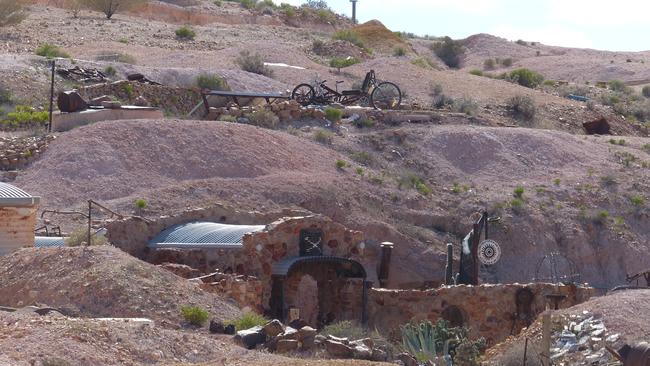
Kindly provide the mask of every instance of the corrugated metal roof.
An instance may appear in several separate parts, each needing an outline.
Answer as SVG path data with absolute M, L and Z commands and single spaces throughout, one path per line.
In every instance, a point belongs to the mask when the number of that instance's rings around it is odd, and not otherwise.
M 0 206 L 30 206 L 38 204 L 40 200 L 40 197 L 35 197 L 29 194 L 23 190 L 8 183 L 0 182 Z
M 350 264 L 351 268 L 347 273 L 348 277 L 366 277 L 366 272 L 363 266 L 358 262 L 354 260 L 340 257 L 330 256 L 302 256 L 300 257 L 289 257 L 273 264 L 272 269 L 272 275 L 277 276 L 286 276 L 295 265 L 305 263 L 315 263 Z
M 183 248 L 187 249 L 204 248 L 209 248 L 232 249 L 241 248 L 243 236 L 248 233 L 260 231 L 264 229 L 265 225 L 234 225 L 209 222 L 192 222 L 173 226 L 163 231 L 149 242 L 148 246 L 152 248 Z
M 61 237 L 42 237 L 36 236 L 34 246 L 36 247 L 43 248 L 60 247 L 64 247 L 65 245 L 65 238 Z

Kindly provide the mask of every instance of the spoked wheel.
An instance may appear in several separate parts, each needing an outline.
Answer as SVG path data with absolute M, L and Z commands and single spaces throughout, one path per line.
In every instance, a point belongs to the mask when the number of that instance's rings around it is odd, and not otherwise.
M 396 109 L 400 106 L 402 97 L 401 92 L 399 88 L 396 84 L 389 82 L 382 82 L 374 88 L 370 97 L 370 101 L 373 108 L 378 109 Z
M 313 103 L 314 97 L 315 97 L 315 93 L 314 89 L 311 85 L 307 84 L 300 84 L 293 90 L 292 95 L 292 99 L 296 100 L 300 105 L 306 106 Z

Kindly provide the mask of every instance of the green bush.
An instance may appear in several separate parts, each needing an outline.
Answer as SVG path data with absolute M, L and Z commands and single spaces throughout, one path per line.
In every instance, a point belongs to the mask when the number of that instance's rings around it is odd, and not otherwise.
M 134 201 L 134 205 L 136 209 L 142 210 L 146 208 L 147 208 L 147 202 L 143 199 L 138 199 Z
M 393 50 L 393 55 L 396 57 L 406 56 L 406 52 L 405 48 L 401 47 L 397 47 Z
M 115 68 L 114 67 L 109 65 L 110 66 L 105 67 L 104 72 L 107 76 L 115 76 L 117 72 Z
M 70 236 L 65 239 L 65 245 L 69 247 L 76 247 L 84 245 L 87 245 L 88 239 L 88 228 L 84 227 L 76 230 L 71 233 Z M 94 235 L 91 231 L 91 241 L 90 245 L 94 246 L 103 245 L 107 244 L 107 240 L 105 236 L 100 236 Z
M 196 80 L 196 84 L 199 88 L 204 89 L 225 91 L 231 90 L 226 80 L 215 74 L 200 74 Z
M 247 312 L 238 318 L 227 321 L 226 324 L 227 325 L 233 324 L 237 331 L 244 330 L 252 328 L 256 326 L 262 326 L 269 322 L 265 317 L 254 312 Z
M 193 40 L 197 33 L 187 26 L 183 26 L 183 27 L 177 29 L 175 32 L 177 39 L 184 40 Z
M 462 97 L 464 98 L 457 99 L 453 102 L 452 107 L 455 112 L 463 113 L 470 116 L 475 116 L 478 112 L 479 107 L 477 103 L 473 99 L 466 97 Z
M 0 106 L 1 104 L 10 103 L 12 100 L 12 94 L 10 90 L 7 88 L 3 86 L 5 85 L 0 84 Z
M 648 143 L 641 146 L 642 151 L 643 150 L 645 150 L 645 151 L 650 153 L 650 143 Z
M 358 163 L 365 165 L 370 165 L 374 160 L 373 158 L 368 152 L 364 151 L 358 151 L 360 152 L 355 152 L 350 155 L 351 158 Z
M 464 54 L 465 50 L 461 42 L 452 40 L 451 38 L 447 36 L 440 42 L 435 43 L 432 48 L 435 54 L 449 67 L 453 68 L 457 68 L 460 66 L 461 58 Z
M 631 197 L 630 198 L 630 202 L 635 206 L 639 207 L 644 205 L 646 201 L 644 197 L 640 195 L 635 195 Z
M 181 306 L 181 313 L 186 322 L 193 325 L 197 326 L 201 326 L 207 321 L 209 317 L 209 313 L 205 310 L 200 307 L 196 306 Z
M 522 95 L 517 95 L 508 100 L 507 104 L 509 108 L 512 112 L 515 118 L 523 119 L 528 121 L 533 120 L 536 114 L 536 106 L 533 99 L 531 97 Z
M 436 68 L 437 64 L 430 58 L 426 57 L 418 57 L 411 60 L 411 64 L 426 69 L 432 68 Z
M 343 115 L 343 111 L 337 108 L 329 107 L 328 107 L 324 110 L 326 119 L 332 122 L 336 122 L 340 121 Z
M 609 89 L 615 92 L 620 92 L 628 94 L 631 90 L 630 89 L 623 81 L 619 80 L 611 80 L 608 84 Z
M 250 124 L 260 127 L 272 129 L 276 129 L 279 123 L 279 118 L 272 111 L 264 110 L 258 110 L 245 116 L 250 120 Z
M 431 189 L 426 185 L 423 179 L 418 176 L 414 174 L 410 174 L 401 178 L 398 183 L 398 188 L 400 189 L 404 186 L 415 189 L 423 195 L 427 195 L 431 193 Z
M 347 164 L 344 160 L 338 159 L 335 164 L 335 167 L 336 165 L 337 169 L 341 169 L 341 170 L 347 166 Z
M 479 76 L 483 76 L 483 71 L 478 69 L 473 69 L 468 72 L 472 75 Z
M 519 45 L 526 46 L 528 46 L 528 43 L 520 39 L 515 42 L 515 43 Z
M 518 186 L 514 189 L 513 194 L 513 196 L 520 199 L 523 199 L 523 195 L 525 190 L 523 186 Z
M 496 63 L 495 60 L 490 58 L 485 60 L 483 66 L 485 70 L 492 70 L 496 67 Z
M 330 67 L 338 68 L 339 72 L 341 68 L 349 67 L 350 66 L 360 63 L 360 60 L 356 58 L 352 57 L 349 57 L 345 58 L 335 58 L 330 61 Z
M 642 95 L 647 98 L 650 98 L 650 86 L 647 85 L 642 88 Z
M 534 71 L 525 68 L 521 68 L 512 71 L 508 76 L 510 81 L 529 88 L 535 88 L 544 81 L 544 76 Z
M 335 32 L 332 39 L 338 40 L 347 41 L 351 43 L 360 48 L 365 49 L 365 45 L 361 37 L 355 32 L 351 30 L 340 30 Z
M 70 55 L 63 51 L 57 46 L 48 43 L 44 43 L 39 46 L 35 51 L 36 55 L 48 58 L 70 58 Z
M 264 75 L 272 78 L 273 74 L 272 70 L 265 65 L 261 55 L 258 53 L 251 55 L 249 51 L 242 51 L 236 61 L 242 70 L 253 73 Z
M 49 121 L 49 113 L 45 111 L 36 111 L 33 107 L 22 105 L 18 105 L 14 112 L 7 113 L 7 118 L 1 122 L 4 128 L 15 129 L 43 126 Z
M 507 58 L 502 60 L 501 61 L 501 65 L 505 67 L 509 67 L 512 66 L 513 62 L 513 59 L 511 58 Z
M 251 9 L 255 8 L 257 4 L 257 0 L 238 0 L 235 2 L 239 2 L 243 8 L 247 9 Z
M 330 132 L 325 130 L 319 130 L 314 133 L 314 140 L 320 143 L 325 144 L 332 144 L 333 140 L 333 133 Z
M 345 321 L 341 321 L 327 325 L 321 330 L 320 334 L 324 336 L 332 336 L 340 338 L 347 338 L 351 340 L 363 339 L 368 337 L 367 331 L 362 327 L 351 321 L 347 320 Z
M 312 41 L 312 48 L 313 52 L 317 55 L 324 55 L 326 52 L 325 46 L 325 42 L 321 40 L 317 39 Z

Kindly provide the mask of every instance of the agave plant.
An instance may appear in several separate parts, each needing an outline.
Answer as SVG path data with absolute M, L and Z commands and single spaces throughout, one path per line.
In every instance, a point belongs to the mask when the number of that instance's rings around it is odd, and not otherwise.
M 420 323 L 413 323 L 407 324 L 401 327 L 401 330 L 403 345 L 406 350 L 413 355 L 419 356 L 417 358 L 433 359 L 437 356 L 436 347 L 436 341 L 434 333 L 434 325 L 429 321 L 424 321 Z

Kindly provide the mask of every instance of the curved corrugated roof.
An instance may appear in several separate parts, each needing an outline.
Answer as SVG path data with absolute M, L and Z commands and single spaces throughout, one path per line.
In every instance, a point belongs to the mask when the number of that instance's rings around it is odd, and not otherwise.
M 272 275 L 277 276 L 287 276 L 293 267 L 299 264 L 308 263 L 318 263 L 341 264 L 348 264 L 350 268 L 345 269 L 345 273 L 346 277 L 359 278 L 366 278 L 366 273 L 365 268 L 358 262 L 354 260 L 335 256 L 302 256 L 298 257 L 289 257 L 273 264 L 272 269 Z
M 40 248 L 63 247 L 65 246 L 65 238 L 61 237 L 42 237 L 36 236 L 34 246 Z
M 0 206 L 32 206 L 38 204 L 40 200 L 40 197 L 35 197 L 29 194 L 23 190 L 8 183 L 0 182 Z
M 192 222 L 173 226 L 163 231 L 150 241 L 148 245 L 151 248 L 183 248 L 187 249 L 202 248 L 211 248 L 234 249 L 241 248 L 242 244 L 242 238 L 246 234 L 263 230 L 265 225 L 234 225 L 209 222 Z

